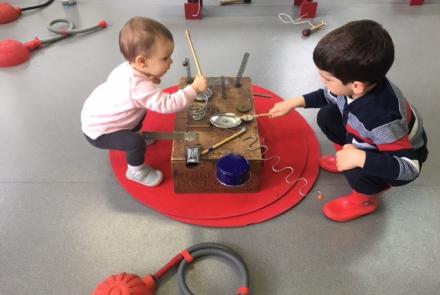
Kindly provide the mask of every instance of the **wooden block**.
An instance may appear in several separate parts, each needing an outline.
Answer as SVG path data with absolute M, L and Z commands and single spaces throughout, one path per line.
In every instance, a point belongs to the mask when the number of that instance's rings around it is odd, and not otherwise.
M 174 191 L 177 193 L 224 193 L 255 192 L 259 191 L 260 176 L 263 166 L 263 161 L 260 148 L 253 151 L 248 148 L 252 141 L 250 140 L 241 140 L 254 135 L 256 142 L 253 147 L 261 145 L 258 132 L 258 126 L 255 120 L 246 124 L 247 130 L 241 137 L 232 140 L 219 147 L 201 158 L 201 162 L 198 166 L 190 167 L 186 167 L 186 163 L 185 146 L 199 144 L 205 149 L 217 143 L 235 133 L 236 131 L 218 128 L 210 125 L 207 129 L 203 124 L 190 122 L 191 118 L 186 110 L 176 114 L 176 120 L 175 131 L 190 131 L 199 133 L 199 139 L 195 142 L 187 143 L 177 140 L 173 141 L 171 160 L 172 171 L 174 184 Z M 213 94 L 209 102 L 209 106 L 214 113 L 232 112 L 238 114 L 237 106 L 248 103 L 251 107 L 249 114 L 255 114 L 251 85 L 251 81 L 249 77 L 243 77 L 241 83 L 241 87 L 234 87 L 234 78 L 230 77 L 224 78 L 228 81 L 226 86 L 227 90 L 227 99 L 222 98 L 220 85 L 221 77 L 212 77 L 207 79 Z M 216 164 L 218 160 L 231 152 L 244 156 L 250 164 L 250 179 L 243 185 L 231 188 L 220 184 L 216 179 Z M 180 82 L 180 88 L 186 87 L 186 79 L 182 78 Z
M 187 19 L 202 19 L 202 9 L 201 4 L 197 3 L 184 3 L 185 17 Z
M 303 18 L 314 18 L 316 15 L 318 3 L 316 2 L 303 1 L 300 7 L 300 16 L 303 16 Z

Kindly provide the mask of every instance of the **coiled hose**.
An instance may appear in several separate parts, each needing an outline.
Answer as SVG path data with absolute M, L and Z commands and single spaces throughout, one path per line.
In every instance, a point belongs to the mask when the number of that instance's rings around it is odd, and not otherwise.
M 191 247 L 187 249 L 192 258 L 188 261 L 185 257 L 180 263 L 178 270 L 178 285 L 182 295 L 194 295 L 191 291 L 186 283 L 185 279 L 185 275 L 188 267 L 193 260 L 203 257 L 210 256 L 216 256 L 228 260 L 234 264 L 240 274 L 240 287 L 237 294 L 242 295 L 249 294 L 249 280 L 248 271 L 246 266 L 244 262 L 241 258 L 236 252 L 229 248 L 223 245 L 214 243 L 201 243 Z
M 240 273 L 240 286 L 236 293 L 239 295 L 250 295 L 248 270 L 244 262 L 236 252 L 229 248 L 223 245 L 215 243 L 201 243 L 190 247 L 176 255 L 164 266 L 157 272 L 154 275 L 150 274 L 142 278 L 134 274 L 122 273 L 108 277 L 107 279 L 99 284 L 92 295 L 129 295 L 133 294 L 144 295 L 154 295 L 157 288 L 159 280 L 164 276 L 172 269 L 179 265 L 178 270 L 178 284 L 181 295 L 194 295 L 191 291 L 186 283 L 185 278 L 187 271 L 187 267 L 198 258 L 209 256 L 216 256 L 228 260 L 233 263 Z

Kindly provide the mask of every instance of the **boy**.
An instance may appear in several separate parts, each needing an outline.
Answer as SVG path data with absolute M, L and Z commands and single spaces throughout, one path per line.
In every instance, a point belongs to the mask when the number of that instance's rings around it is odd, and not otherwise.
M 171 57 L 174 49 L 174 42 L 171 32 L 162 24 L 154 20 L 143 17 L 134 17 L 125 24 L 119 35 L 119 47 L 126 60 L 112 71 L 106 82 L 98 86 L 86 100 L 81 113 L 82 130 L 89 142 L 94 146 L 99 148 L 125 151 L 128 165 L 126 175 L 128 179 L 149 187 L 157 186 L 162 182 L 163 176 L 162 172 L 151 167 L 144 163 L 146 144 L 145 139 L 138 133 L 148 110 L 163 113 L 173 113 L 182 110 L 196 98 L 197 94 L 207 90 L 207 81 L 205 77 L 197 76 L 192 84 L 172 94 L 164 93 L 157 85 L 162 77 L 169 69 L 173 61 Z
M 319 159 L 320 167 L 327 171 L 344 173 L 352 190 L 351 194 L 333 200 L 324 205 L 323 212 L 330 220 L 345 222 L 372 213 L 378 208 L 378 196 L 391 186 L 405 185 L 418 177 L 422 164 L 428 158 L 427 139 L 420 116 L 414 107 L 409 104 L 399 89 L 385 77 L 394 60 L 394 45 L 388 32 L 379 24 L 370 20 L 352 21 L 331 32 L 319 41 L 313 53 L 313 58 L 325 87 L 311 93 L 275 104 L 269 112 L 273 117 L 283 116 L 296 107 L 320 108 L 317 117 L 318 125 L 327 137 L 334 143 L 337 150 L 336 156 L 324 156 Z

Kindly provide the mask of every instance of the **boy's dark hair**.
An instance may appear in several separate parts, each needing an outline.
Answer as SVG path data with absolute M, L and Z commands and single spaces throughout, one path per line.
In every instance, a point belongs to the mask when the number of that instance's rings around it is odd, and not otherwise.
M 150 56 L 154 43 L 159 38 L 166 40 L 173 41 L 173 37 L 170 31 L 162 24 L 152 19 L 144 17 L 134 17 L 127 22 L 121 30 L 119 34 L 119 44 L 120 50 L 125 59 L 131 62 L 141 53 L 147 57 Z
M 383 79 L 390 68 L 394 60 L 394 47 L 392 39 L 386 30 L 379 24 L 371 20 L 360 20 L 350 22 L 332 31 L 319 41 L 313 52 L 313 59 L 315 64 L 320 70 L 327 71 L 340 80 L 345 84 L 355 81 L 360 81 L 369 84 L 374 84 L 379 82 Z

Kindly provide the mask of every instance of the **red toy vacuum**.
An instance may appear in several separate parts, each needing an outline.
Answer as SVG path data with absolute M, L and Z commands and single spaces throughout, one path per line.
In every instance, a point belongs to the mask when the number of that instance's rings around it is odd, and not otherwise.
M 157 287 L 158 281 L 163 276 L 169 271 L 179 264 L 178 271 L 178 283 L 181 294 L 188 295 L 194 295 L 188 287 L 185 280 L 185 276 L 188 266 L 196 259 L 207 256 L 216 256 L 230 261 L 239 270 L 240 276 L 240 287 L 237 292 L 238 295 L 245 295 L 250 294 L 248 272 L 245 264 L 238 254 L 231 249 L 223 245 L 214 243 L 202 243 L 193 246 L 183 251 L 170 260 L 163 268 L 153 275 L 150 274 L 142 278 L 134 274 L 123 273 L 111 276 L 98 285 L 96 289 L 92 295 L 128 295 L 132 294 L 141 295 L 154 295 Z
M 51 4 L 54 0 L 49 0 L 44 3 L 37 5 L 23 8 L 15 7 L 7 3 L 0 3 L 0 24 L 3 24 L 8 23 L 14 21 L 20 16 L 21 16 L 22 12 L 25 11 L 42 8 L 47 6 Z
M 101 21 L 96 25 L 88 28 L 80 29 L 74 29 L 74 24 L 70 20 L 64 19 L 55 19 L 48 23 L 48 29 L 52 32 L 57 34 L 57 36 L 47 39 L 41 40 L 38 38 L 25 43 L 24 44 L 18 41 L 9 39 L 4 40 L 0 40 L 0 67 L 10 67 L 18 65 L 27 61 L 30 57 L 31 51 L 41 47 L 46 46 L 75 34 L 88 33 L 100 30 L 107 27 L 108 25 L 106 21 Z M 64 23 L 68 25 L 68 29 L 58 29 L 53 26 L 58 23 Z

